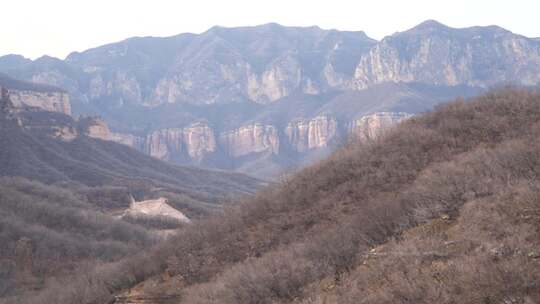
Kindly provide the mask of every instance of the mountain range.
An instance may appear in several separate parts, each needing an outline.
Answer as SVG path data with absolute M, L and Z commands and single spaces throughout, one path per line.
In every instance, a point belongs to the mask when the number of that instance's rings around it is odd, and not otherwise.
M 327 154 L 352 136 L 370 140 L 392 124 L 459 96 L 468 97 L 476 95 L 491 87 L 509 84 L 535 87 L 540 81 L 540 41 L 510 32 L 497 26 L 454 28 L 430 20 L 403 32 L 398 32 L 379 41 L 369 38 L 365 33 L 321 29 L 317 27 L 287 27 L 276 24 L 234 28 L 214 27 L 201 34 L 182 34 L 170 37 L 138 37 L 71 54 L 64 60 L 45 56 L 33 61 L 17 55 L 0 56 L 0 71 L 18 79 L 58 86 L 69 93 L 73 114 L 99 115 L 110 131 L 102 134 L 102 138 L 121 142 L 159 159 L 208 168 L 217 168 L 242 172 L 264 178 L 273 178 L 288 170 L 302 166 Z

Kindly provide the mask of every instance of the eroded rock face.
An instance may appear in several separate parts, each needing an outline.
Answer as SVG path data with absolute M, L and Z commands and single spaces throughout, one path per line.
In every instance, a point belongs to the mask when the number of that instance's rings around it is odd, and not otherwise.
M 234 130 L 224 132 L 220 134 L 220 143 L 229 157 L 238 157 L 247 155 L 253 153 L 258 153 L 267 152 L 273 154 L 279 154 L 279 136 L 277 128 L 271 125 L 265 125 L 257 123 L 255 124 L 247 125 Z
M 348 124 L 348 131 L 351 135 L 360 140 L 364 140 L 373 139 L 380 135 L 394 125 L 412 116 L 411 114 L 399 112 L 380 112 L 361 117 L 361 118 L 354 120 Z
M 130 134 L 116 133 L 111 131 L 105 121 L 99 117 L 83 117 L 78 120 L 79 126 L 83 134 L 90 137 L 103 140 L 116 142 L 130 147 L 136 149 L 140 151 L 144 151 L 144 145 L 145 143 L 143 138 Z
M 288 143 L 290 144 L 294 151 L 302 153 L 317 148 L 323 148 L 329 146 L 331 142 L 337 135 L 337 122 L 334 118 L 326 116 L 320 116 L 310 120 L 299 120 L 294 122 L 290 122 L 285 129 L 285 133 Z
M 189 156 L 193 159 L 198 161 L 202 160 L 205 155 L 216 151 L 216 141 L 214 131 L 207 123 L 197 123 L 188 127 L 183 129 L 184 142 Z
M 83 130 L 84 134 L 90 137 L 99 139 L 104 140 L 111 140 L 111 132 L 108 126 L 104 120 L 98 117 L 89 117 L 85 118 L 82 118 L 80 122 L 84 123 Z
M 540 82 L 540 44 L 533 40 L 517 35 L 498 27 L 475 27 L 463 29 L 456 29 L 448 27 L 434 21 L 427 21 L 408 31 L 390 36 L 385 38 L 361 58 L 355 72 L 354 87 L 358 89 L 366 88 L 374 84 L 385 82 L 417 82 L 441 85 L 454 85 L 463 84 L 472 86 L 487 87 L 498 84 L 508 82 L 526 85 L 534 85 Z
M 117 104 L 114 106 L 121 106 L 126 103 L 137 104 L 141 104 L 143 101 L 141 86 L 137 79 L 133 75 L 123 71 L 116 71 L 112 76 L 106 76 L 99 72 L 93 72 L 89 85 L 89 99 L 93 99 L 108 98 L 113 100 Z
M 178 153 L 182 151 L 183 138 L 183 130 L 178 128 L 171 128 L 167 129 L 164 129 L 152 132 L 147 137 L 145 143 L 145 152 L 151 156 L 162 160 L 166 160 L 170 159 L 171 154 Z
M 208 154 L 215 152 L 217 148 L 216 141 L 213 129 L 209 127 L 207 123 L 199 122 L 184 128 L 171 128 L 154 131 L 147 136 L 144 150 L 150 155 L 159 159 L 165 160 L 169 160 L 175 155 L 186 153 L 192 159 L 196 161 L 200 161 Z
M 289 95 L 292 92 L 300 88 L 302 77 L 301 67 L 298 59 L 291 54 L 285 54 L 275 60 L 266 68 L 262 74 L 258 75 L 249 71 L 248 81 L 245 87 L 248 95 L 250 99 L 258 103 L 267 103 L 272 102 Z M 314 90 L 313 86 L 309 86 L 305 89 L 310 92 Z
M 98 119 L 88 124 L 86 134 L 91 137 L 114 141 L 137 149 L 161 160 L 177 161 L 183 163 L 201 163 L 211 156 L 231 160 L 241 166 L 246 159 L 254 160 L 268 156 L 286 158 L 296 155 L 309 155 L 323 149 L 335 147 L 338 138 L 346 138 L 350 136 L 363 140 L 376 138 L 393 125 L 412 115 L 405 113 L 381 112 L 368 115 L 352 121 L 339 121 L 334 117 L 327 115 L 323 115 L 308 119 L 300 119 L 292 121 L 281 127 L 274 125 L 259 123 L 251 123 L 232 130 L 222 131 L 216 129 L 204 122 L 200 122 L 181 128 L 170 128 L 153 131 L 145 137 L 115 133 L 111 132 L 103 121 Z M 241 169 L 248 173 L 253 173 L 248 169 Z M 289 154 L 292 150 L 293 155 Z
M 151 106 L 165 103 L 188 103 L 201 105 L 205 104 L 226 103 L 245 98 L 245 87 L 249 71 L 249 65 L 242 57 L 240 53 L 220 38 L 212 36 L 201 37 L 190 47 L 176 59 L 169 72 L 166 76 L 160 79 L 154 91 L 154 95 L 148 102 Z M 191 50 L 196 47 L 202 48 L 199 50 Z
M 140 151 L 144 151 L 144 149 L 145 141 L 143 137 L 141 137 L 130 134 L 119 133 L 111 132 L 108 140 L 116 142 L 130 147 Z
M 25 90 L 17 90 L 9 89 L 9 95 L 13 106 L 18 107 L 29 106 L 38 108 L 45 111 L 56 112 L 62 113 L 67 115 L 71 115 L 71 106 L 69 96 L 66 92 L 44 92 Z
M 323 77 L 330 87 L 342 89 L 347 89 L 351 87 L 351 83 L 352 79 L 349 75 L 345 75 L 336 71 L 332 63 L 327 63 L 324 68 L 323 73 Z
M 56 69 L 52 69 L 50 70 L 46 70 L 38 72 L 32 75 L 31 79 L 28 80 L 36 83 L 52 85 L 58 87 L 62 88 L 67 91 L 71 93 L 76 91 L 80 89 L 80 88 L 76 80 L 73 79 L 67 75 Z
M 235 49 L 229 49 L 228 58 L 225 62 L 212 58 L 202 62 L 194 61 L 184 62 L 177 68 L 179 72 L 171 76 L 161 79 L 156 87 L 154 100 L 149 103 L 154 104 L 184 102 L 198 104 L 228 103 L 232 100 L 250 100 L 257 103 L 264 104 L 272 102 L 289 95 L 297 90 L 307 93 L 319 92 L 310 80 L 303 77 L 299 59 L 290 54 L 285 54 L 275 59 L 261 72 L 255 72 L 249 63 Z M 303 80 L 305 81 L 305 86 L 301 85 Z

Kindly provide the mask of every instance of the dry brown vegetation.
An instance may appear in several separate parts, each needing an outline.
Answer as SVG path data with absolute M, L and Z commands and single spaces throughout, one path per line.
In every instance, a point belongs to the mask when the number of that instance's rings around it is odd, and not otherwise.
M 100 289 L 93 283 L 86 282 L 86 273 L 98 268 L 101 274 L 140 260 L 134 258 L 112 265 L 124 258 L 149 249 L 174 229 L 181 229 L 182 224 L 169 218 L 128 217 L 123 220 L 111 216 L 128 208 L 133 199 L 141 200 L 166 196 L 172 205 L 193 218 L 202 217 L 210 213 L 219 212 L 221 201 L 232 195 L 241 195 L 255 191 L 261 182 L 245 175 L 210 171 L 171 165 L 144 155 L 125 146 L 80 135 L 72 140 L 61 140 L 55 136 L 58 128 L 77 129 L 78 122 L 66 115 L 29 108 L 22 111 L 12 108 L 8 93 L 3 88 L 0 103 L 0 302 L 26 301 L 21 297 L 45 289 L 43 293 L 54 295 L 55 291 L 47 286 L 79 286 L 87 291 L 76 288 L 73 294 L 61 295 L 57 303 L 81 303 L 69 296 L 101 299 L 115 289 Z M 115 282 L 122 282 L 121 288 L 143 279 L 150 273 L 156 273 L 156 264 L 150 264 L 151 272 L 140 266 L 145 275 L 133 275 L 133 267 L 118 274 L 124 279 L 114 278 Z M 91 282 L 103 282 L 94 277 Z
M 31 241 L 32 258 L 28 262 L 32 275 L 32 288 L 38 288 L 49 278 L 62 275 L 73 271 L 81 261 L 91 261 L 98 260 L 104 262 L 117 260 L 135 251 L 147 248 L 156 243 L 158 239 L 147 231 L 140 225 L 134 225 L 115 219 L 96 210 L 94 206 L 83 198 L 68 190 L 53 186 L 49 186 L 19 178 L 0 178 L 0 297 L 17 294 L 24 290 L 27 284 L 18 280 L 16 247 L 19 240 L 26 238 Z
M 163 273 L 180 279 L 172 292 L 180 292 L 181 303 L 313 303 L 536 303 L 540 301 L 540 196 L 540 93 L 507 88 L 469 101 L 457 101 L 403 123 L 383 137 L 373 142 L 349 145 L 326 160 L 225 210 L 224 214 L 195 222 L 166 244 L 131 259 L 97 268 L 69 284 L 53 284 L 38 297 L 23 300 L 29 303 L 104 303 L 120 290 Z

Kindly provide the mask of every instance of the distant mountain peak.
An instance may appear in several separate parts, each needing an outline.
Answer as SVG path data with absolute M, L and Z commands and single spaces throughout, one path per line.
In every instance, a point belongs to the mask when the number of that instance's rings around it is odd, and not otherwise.
M 274 28 L 283 28 L 284 26 L 278 23 L 274 22 L 268 22 L 270 23 L 266 23 L 259 26 L 259 27 Z
M 1 58 L 5 60 L 9 59 L 12 60 L 28 60 L 28 59 L 21 55 L 17 54 L 8 54 L 0 57 Z
M 220 25 L 216 25 L 207 30 L 209 32 L 225 30 L 247 29 L 280 29 L 284 28 L 284 26 L 274 22 L 269 22 L 271 23 L 267 23 L 258 25 L 247 26 L 235 27 L 224 26 Z
M 420 33 L 430 33 L 449 30 L 454 29 L 435 20 L 431 19 L 425 21 L 410 29 L 404 32 L 407 33 L 417 34 Z
M 478 26 L 474 26 L 459 28 L 450 27 L 435 20 L 427 20 L 404 32 L 399 32 L 396 34 L 406 34 L 415 35 L 444 33 L 455 34 L 465 37 L 472 35 L 474 36 L 477 35 L 494 34 L 498 35 L 505 34 L 513 34 L 512 32 L 506 29 L 496 25 Z
M 47 55 L 43 55 L 35 60 L 37 62 L 58 62 L 62 61 L 61 59 L 51 56 Z
M 449 27 L 436 20 L 432 19 L 429 19 L 425 21 L 416 26 L 415 28 L 420 28 L 418 29 L 425 28 L 449 28 Z
M 19 68 L 23 66 L 32 62 L 31 60 L 20 55 L 13 54 L 9 54 L 0 57 L 0 65 L 5 67 L 6 68 Z

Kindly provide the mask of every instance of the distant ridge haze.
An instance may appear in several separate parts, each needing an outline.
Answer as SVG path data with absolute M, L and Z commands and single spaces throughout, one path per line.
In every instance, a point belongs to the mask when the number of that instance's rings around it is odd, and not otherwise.
M 290 26 L 306 26 L 317 25 L 323 28 L 345 30 L 366 30 L 369 36 L 380 39 L 398 30 L 409 28 L 423 20 L 434 19 L 458 28 L 474 25 L 487 25 L 496 24 L 529 37 L 538 37 L 540 26 L 535 12 L 540 10 L 540 4 L 531 0 L 517 0 L 512 2 L 479 0 L 473 1 L 458 0 L 449 2 L 415 0 L 404 2 L 387 0 L 364 2 L 343 0 L 308 2 L 304 1 L 256 1 L 234 0 L 228 1 L 202 0 L 194 2 L 182 2 L 162 0 L 151 1 L 130 1 L 128 6 L 126 1 L 114 1 L 98 0 L 87 3 L 79 1 L 57 0 L 49 1 L 22 0 L 5 2 L 1 8 L 5 13 L 0 20 L 0 36 L 3 40 L 0 49 L 0 54 L 18 53 L 34 59 L 46 54 L 64 59 L 71 51 L 80 51 L 96 46 L 134 36 L 170 36 L 182 32 L 202 33 L 214 25 L 234 27 L 275 22 Z
M 398 34 L 403 31 L 394 30 L 384 35 L 371 35 L 369 29 L 350 29 L 344 30 L 333 27 L 322 27 L 318 25 L 295 26 L 276 22 L 268 22 L 255 25 L 235 26 L 214 25 L 204 30 L 198 32 L 192 31 L 179 32 L 175 34 L 165 35 L 136 35 L 126 38 L 120 38 L 115 41 L 102 43 L 96 43 L 94 46 L 89 46 L 85 49 L 78 51 L 71 50 L 65 51 L 65 55 L 52 55 L 47 54 L 30 56 L 20 55 L 15 51 L 8 51 L 2 56 L 16 56 L 12 60 L 40 60 L 53 58 L 56 59 L 68 59 L 71 55 L 91 50 L 100 47 L 95 45 L 99 45 L 103 46 L 128 41 L 132 39 L 153 39 L 151 38 L 170 39 L 182 36 L 197 36 L 212 31 L 236 29 L 270 28 L 275 27 L 279 27 L 303 29 L 314 29 L 328 31 L 359 33 L 366 35 L 366 37 L 375 40 L 381 40 L 386 37 Z M 444 28 L 460 30 L 460 29 L 483 28 L 494 28 L 507 29 L 495 24 L 487 24 L 483 26 L 476 25 L 464 26 L 452 26 L 434 19 L 428 19 L 416 25 L 410 26 L 408 30 L 414 29 L 412 28 L 429 25 L 436 25 Z M 533 33 L 528 38 L 535 40 L 540 40 L 539 33 Z M 527 34 L 509 30 L 510 32 L 527 37 Z

